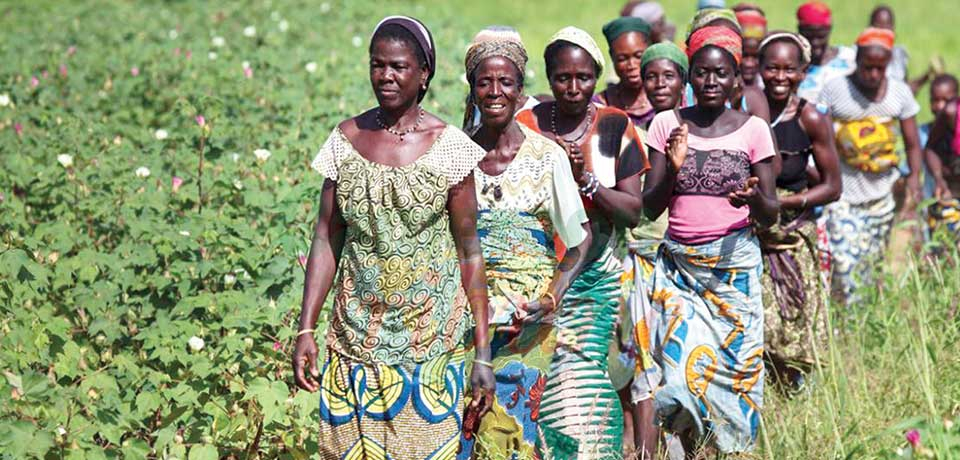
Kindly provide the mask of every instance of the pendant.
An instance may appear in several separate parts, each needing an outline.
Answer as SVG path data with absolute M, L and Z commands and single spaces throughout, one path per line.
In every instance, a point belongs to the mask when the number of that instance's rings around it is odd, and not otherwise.
M 494 193 L 493 193 L 495 201 L 500 201 L 502 198 L 502 190 L 500 185 L 496 185 L 494 188 Z

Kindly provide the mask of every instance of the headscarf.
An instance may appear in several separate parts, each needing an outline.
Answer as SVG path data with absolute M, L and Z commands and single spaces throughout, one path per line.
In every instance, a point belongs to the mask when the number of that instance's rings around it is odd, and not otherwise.
M 429 70 L 426 86 L 428 87 L 436 72 L 436 58 L 435 45 L 431 34 L 422 22 L 414 18 L 406 16 L 388 16 L 381 20 L 374 29 L 372 37 L 383 27 L 391 24 L 400 26 L 411 33 L 426 57 Z
M 797 19 L 800 26 L 832 26 L 832 17 L 830 8 L 826 4 L 816 0 L 814 0 L 800 6 L 797 11 Z
M 687 52 L 688 57 L 692 59 L 695 53 L 706 46 L 715 46 L 727 51 L 732 54 L 737 65 L 739 66 L 742 56 L 742 39 L 739 34 L 727 27 L 721 26 L 708 26 L 696 30 L 690 37 Z
M 633 17 L 641 18 L 650 24 L 654 24 L 663 19 L 665 15 L 665 11 L 663 7 L 660 3 L 653 1 L 647 1 L 638 4 L 633 7 L 627 15 Z
M 643 19 L 635 17 L 620 17 L 609 22 L 603 26 L 602 30 L 609 47 L 622 34 L 630 32 L 640 32 L 644 36 L 646 41 L 649 42 L 651 30 L 650 24 Z
M 604 57 L 602 52 L 594 39 L 586 31 L 572 26 L 569 26 L 562 29 L 552 36 L 548 42 L 547 47 L 559 41 L 565 41 L 576 45 L 582 48 L 592 57 L 600 71 L 597 76 L 602 72 L 604 63 Z
M 707 26 L 712 22 L 719 20 L 723 20 L 729 23 L 729 26 L 735 30 L 739 35 L 742 31 L 735 13 L 729 9 L 722 9 L 713 8 L 700 10 L 693 18 L 687 32 L 688 41 L 692 33 L 699 29 Z
M 697 6 L 698 10 L 709 9 L 722 9 L 726 7 L 725 0 L 698 0 L 698 4 Z
M 680 69 L 685 79 L 689 69 L 689 62 L 688 58 L 680 48 L 675 44 L 671 42 L 664 42 L 650 46 L 643 54 L 641 60 L 641 69 L 645 68 L 647 64 L 659 59 L 666 59 L 676 64 Z
M 745 9 L 735 13 L 738 22 L 742 30 L 742 34 L 743 38 L 750 38 L 762 40 L 766 34 L 767 24 L 767 20 L 761 11 L 753 9 Z
M 857 46 L 861 47 L 870 46 L 879 46 L 889 50 L 893 49 L 895 39 L 895 35 L 892 30 L 873 27 L 867 27 L 858 37 L 856 41 Z
M 468 78 L 474 73 L 481 62 L 489 57 L 503 57 L 512 62 L 519 70 L 521 74 L 525 74 L 528 55 L 518 34 L 514 31 L 510 33 L 501 33 L 497 30 L 488 28 L 477 34 L 466 52 L 464 63 L 466 72 Z
M 796 45 L 800 51 L 801 66 L 804 67 L 810 63 L 811 59 L 811 46 L 808 40 L 801 35 L 795 33 L 783 31 L 777 31 L 769 34 L 760 44 L 760 54 L 763 55 L 765 48 L 770 44 L 776 41 L 788 40 Z

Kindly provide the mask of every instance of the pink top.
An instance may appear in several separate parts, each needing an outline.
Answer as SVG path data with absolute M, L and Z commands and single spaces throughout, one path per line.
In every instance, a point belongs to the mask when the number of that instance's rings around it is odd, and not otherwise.
M 748 207 L 735 208 L 726 198 L 729 193 L 741 188 L 751 174 L 751 165 L 775 155 L 775 149 L 768 125 L 762 119 L 752 116 L 743 126 L 728 134 L 717 137 L 700 137 L 692 134 L 688 135 L 688 155 L 677 176 L 674 192 L 669 204 L 669 225 L 667 233 L 670 238 L 685 244 L 699 244 L 712 241 L 750 225 Z M 664 153 L 670 133 L 680 125 L 675 111 L 665 111 L 658 114 L 651 123 L 646 140 L 649 148 Z

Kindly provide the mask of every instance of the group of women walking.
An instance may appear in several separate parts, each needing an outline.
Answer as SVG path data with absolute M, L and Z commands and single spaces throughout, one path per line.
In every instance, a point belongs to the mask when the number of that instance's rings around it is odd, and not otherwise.
M 838 144 L 829 110 L 797 94 L 816 52 L 806 37 L 790 32 L 767 32 L 763 11 L 746 4 L 735 9 L 705 8 L 696 16 L 682 48 L 666 40 L 663 19 L 623 16 L 603 28 L 617 81 L 599 91 L 606 58 L 589 33 L 571 26 L 557 31 L 543 52 L 552 97 L 537 99 L 523 92 L 528 56 L 519 34 L 509 27 L 490 27 L 477 34 L 463 58 L 469 88 L 461 131 L 421 108 L 437 66 L 434 40 L 424 23 L 404 15 L 385 18 L 375 28 L 369 45 L 370 81 L 379 106 L 338 124 L 311 164 L 325 178 L 308 262 L 294 365 L 297 386 L 320 394 L 320 456 L 331 459 L 613 459 L 635 449 L 638 458 L 653 458 L 665 432 L 691 457 L 706 449 L 726 453 L 750 451 L 758 435 L 766 369 L 786 388 L 798 386 L 814 365 L 826 333 L 827 306 L 815 209 L 827 205 L 827 216 L 844 212 L 868 227 L 872 196 L 832 209 L 850 179 L 835 146 L 859 145 L 856 139 Z M 909 118 L 916 112 L 881 74 L 891 55 L 887 35 L 868 29 L 857 53 L 857 72 L 842 84 L 827 81 L 824 99 L 843 120 L 875 115 Z M 334 290 L 323 363 L 313 336 L 323 302 Z M 931 142 L 943 143 L 957 120 L 956 102 L 950 102 L 930 132 Z M 943 162 L 928 161 L 941 196 L 951 193 Z M 920 170 L 918 143 L 907 134 L 911 171 Z M 882 98 L 866 108 L 843 99 Z M 624 12 L 658 13 L 656 8 L 624 7 Z M 844 249 L 843 268 L 859 255 Z

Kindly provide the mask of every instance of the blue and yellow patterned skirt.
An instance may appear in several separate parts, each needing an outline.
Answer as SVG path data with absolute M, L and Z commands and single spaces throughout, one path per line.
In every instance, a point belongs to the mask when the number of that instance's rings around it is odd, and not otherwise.
M 329 350 L 320 377 L 320 417 L 319 444 L 320 458 L 332 460 L 381 460 L 386 459 L 419 460 L 451 460 L 455 458 L 459 443 L 462 420 L 464 377 L 464 353 L 462 348 L 408 368 L 400 365 L 366 364 Z

